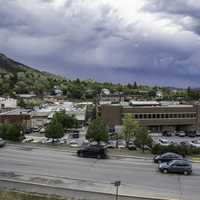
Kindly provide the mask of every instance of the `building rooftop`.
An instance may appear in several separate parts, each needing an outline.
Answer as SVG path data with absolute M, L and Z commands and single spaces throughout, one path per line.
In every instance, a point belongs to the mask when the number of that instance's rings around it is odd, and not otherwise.
M 26 115 L 30 115 L 31 114 L 31 110 L 23 109 L 15 109 L 17 110 L 7 111 L 9 112 L 0 113 L 0 115 L 23 115 L 21 114 Z

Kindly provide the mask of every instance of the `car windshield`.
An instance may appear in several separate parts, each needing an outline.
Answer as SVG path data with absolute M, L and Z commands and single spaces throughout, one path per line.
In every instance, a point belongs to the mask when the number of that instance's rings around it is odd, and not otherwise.
M 173 160 L 174 161 L 171 161 L 167 162 L 167 165 L 172 165 L 177 162 Z

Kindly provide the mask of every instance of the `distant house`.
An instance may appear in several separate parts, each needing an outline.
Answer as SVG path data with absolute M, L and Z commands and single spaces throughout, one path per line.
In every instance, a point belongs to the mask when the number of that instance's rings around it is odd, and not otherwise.
M 58 86 L 54 86 L 54 95 L 58 96 L 62 96 L 63 95 L 63 91 L 61 89 L 60 90 Z
M 158 98 L 162 98 L 163 96 L 162 92 L 161 91 L 157 91 L 156 94 L 157 99 Z
M 0 97 L 0 112 L 3 112 L 8 111 L 14 109 L 18 108 L 17 107 L 17 100 L 16 99 L 8 98 L 4 98 Z
M 105 88 L 101 90 L 101 96 L 108 95 L 110 95 L 110 90 Z

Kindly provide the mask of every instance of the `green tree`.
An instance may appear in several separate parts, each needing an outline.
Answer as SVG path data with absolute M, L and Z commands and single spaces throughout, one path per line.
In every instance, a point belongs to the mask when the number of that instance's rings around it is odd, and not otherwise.
M 149 136 L 149 132 L 145 127 L 141 126 L 140 126 L 137 131 L 135 137 L 136 138 L 135 141 L 136 144 L 141 147 L 143 152 L 145 151 L 145 145 L 151 146 L 152 144 L 152 139 L 150 135 Z
M 122 119 L 123 125 L 121 126 L 123 126 L 122 130 L 122 134 L 126 142 L 127 147 L 128 146 L 130 139 L 134 137 L 139 127 L 139 124 L 137 120 L 135 120 L 131 114 L 125 114 L 124 118 Z
M 23 98 L 19 98 L 21 99 L 18 99 L 17 104 L 19 106 L 22 108 L 26 108 L 27 104 L 26 106 L 26 103 Z
M 23 135 L 22 134 L 22 128 L 17 125 L 13 124 L 3 124 L 1 125 L 0 126 L 0 137 L 7 140 L 16 141 L 20 141 Z
M 75 117 L 74 115 L 68 115 L 64 112 L 66 111 L 61 111 L 63 112 L 59 112 L 55 113 L 53 118 L 55 119 L 53 120 L 57 120 L 60 123 L 62 124 L 63 128 L 77 128 L 78 126 L 78 121 Z
M 100 141 L 107 142 L 108 138 L 108 129 L 104 121 L 99 117 L 97 117 L 97 118 L 93 120 L 89 126 L 87 131 L 86 138 L 89 140 L 96 141 L 99 145 Z
M 64 136 L 64 130 L 62 124 L 55 119 L 52 119 L 51 123 L 48 125 L 45 136 L 48 138 L 52 138 L 53 140 L 54 143 L 54 139 L 58 139 Z

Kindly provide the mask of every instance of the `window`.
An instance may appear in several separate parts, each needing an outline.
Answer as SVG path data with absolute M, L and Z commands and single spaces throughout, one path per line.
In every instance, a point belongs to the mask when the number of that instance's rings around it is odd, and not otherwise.
M 140 113 L 139 118 L 142 119 L 143 117 L 142 113 L 141 115 Z
M 164 118 L 164 114 L 161 114 L 161 118 Z
M 138 119 L 138 115 L 136 113 L 135 115 L 135 119 Z
M 151 119 L 152 117 L 151 113 L 150 115 L 149 113 L 148 118 Z
M 185 114 L 182 114 L 182 118 L 185 118 Z
M 156 116 L 157 115 L 153 114 L 153 118 L 156 118 Z
M 174 118 L 177 118 L 177 114 L 174 114 Z
M 169 114 L 169 118 L 173 118 L 173 114 Z
M 145 113 L 144 116 L 145 120 L 147 117 L 147 115 Z
M 157 118 L 160 118 L 160 114 L 157 114 Z
M 170 116 L 167 114 L 164 116 L 167 118 Z

